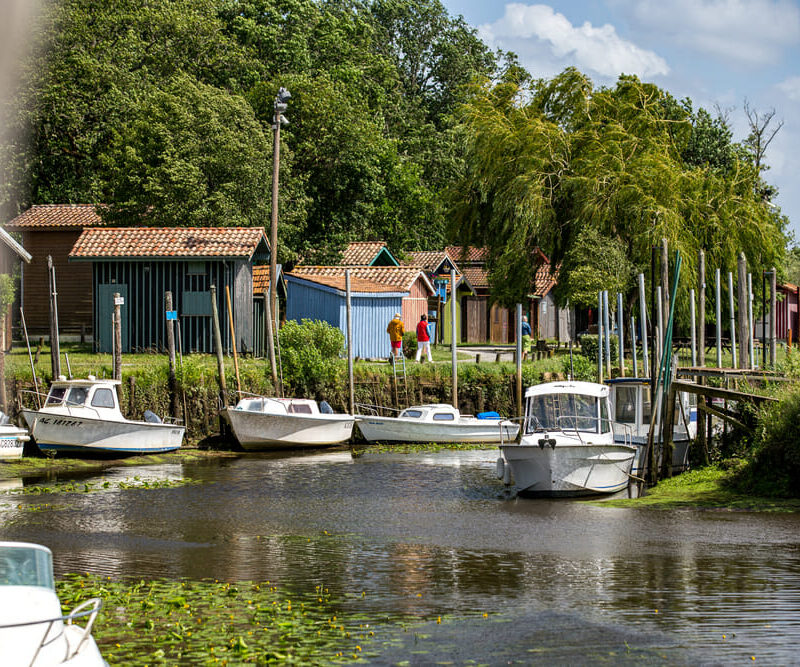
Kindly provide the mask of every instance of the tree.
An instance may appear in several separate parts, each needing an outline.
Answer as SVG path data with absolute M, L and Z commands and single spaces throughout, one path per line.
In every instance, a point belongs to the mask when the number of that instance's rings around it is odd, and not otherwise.
M 785 245 L 783 226 L 752 193 L 757 171 L 733 150 L 730 167 L 684 160 L 684 156 L 714 153 L 709 149 L 689 151 L 695 130 L 691 113 L 656 86 L 622 75 L 614 88 L 594 90 L 588 78 L 569 68 L 553 79 L 526 85 L 524 79 L 509 77 L 496 84 L 487 80 L 472 87 L 472 96 L 458 113 L 467 163 L 465 175 L 450 188 L 451 231 L 463 244 L 490 247 L 490 278 L 506 305 L 521 301 L 533 281 L 532 250 L 539 245 L 555 264 L 583 243 L 581 235 L 591 228 L 608 242 L 620 241 L 635 273 L 649 267 L 650 247 L 664 238 L 684 255 L 684 269 L 691 277 L 699 248 L 705 248 L 710 266 L 735 267 L 737 252 L 746 249 L 751 266 L 768 266 L 780 259 Z M 569 282 L 569 261 L 562 265 L 558 281 Z M 717 145 L 724 128 L 713 125 L 715 140 L 708 145 Z

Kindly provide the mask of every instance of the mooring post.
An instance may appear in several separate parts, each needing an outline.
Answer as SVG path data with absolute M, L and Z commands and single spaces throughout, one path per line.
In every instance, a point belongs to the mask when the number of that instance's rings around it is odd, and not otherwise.
M 49 254 L 47 258 L 48 274 L 50 317 L 49 323 L 50 327 L 51 367 L 53 379 L 57 379 L 61 375 L 60 358 L 60 346 L 58 328 L 58 318 L 57 295 L 55 268 L 53 264 L 52 258 Z
M 692 366 L 696 368 L 697 362 L 696 317 L 696 308 L 695 291 L 692 287 L 690 290 L 690 318 L 691 340 L 691 354 Z
M 752 273 L 747 273 L 747 298 L 748 314 L 747 318 L 748 324 L 748 348 L 750 361 L 749 368 L 755 368 L 757 364 L 754 347 L 754 339 L 755 335 L 753 315 L 753 298 L 754 298 L 752 286 Z
M 706 316 L 705 312 L 706 304 L 706 281 L 705 252 L 700 249 L 698 260 L 698 273 L 699 307 L 698 330 L 698 364 L 701 368 L 705 366 L 705 330 Z
M 601 289 L 598 295 L 598 317 L 597 315 L 598 323 L 598 382 L 602 384 L 603 380 L 604 369 L 603 362 L 603 347 L 604 343 L 603 334 L 603 293 Z
M 662 299 L 662 304 L 664 317 L 667 317 L 670 311 L 669 280 L 668 270 L 669 266 L 668 247 L 668 242 L 666 238 L 662 238 L 661 249 L 661 260 L 660 265 L 661 271 Z M 662 337 L 662 354 L 664 353 L 663 348 L 663 339 L 666 335 L 665 329 L 661 327 Z
M 668 478 L 672 476 L 672 462 L 674 454 L 674 442 L 673 438 L 676 395 L 676 391 L 674 386 L 671 382 L 667 393 L 663 427 L 662 430 L 662 447 L 661 478 Z
M 216 285 L 211 285 L 209 289 L 210 293 L 215 348 L 218 365 L 218 380 L 220 388 L 220 392 L 219 396 L 220 402 L 220 408 L 225 408 L 228 404 L 228 399 L 225 372 L 222 341 L 218 309 Z M 221 433 L 224 429 L 224 422 L 220 415 L 220 423 Z
M 633 378 L 638 378 L 638 366 L 636 344 L 636 333 L 635 318 L 631 314 L 630 319 L 631 349 L 632 353 Z
M 775 369 L 776 361 L 776 317 L 777 297 L 776 268 L 772 266 L 770 273 L 770 319 L 769 324 L 770 330 L 769 334 L 770 356 L 770 366 Z
M 457 358 L 457 335 L 458 331 L 456 317 L 456 276 L 455 269 L 451 269 L 450 275 L 451 281 L 451 339 L 452 343 L 451 348 L 452 374 L 452 389 L 453 399 L 452 403 L 454 408 L 458 409 L 458 381 Z
M 121 323 L 121 304 L 122 298 L 119 293 L 114 293 L 114 350 L 115 354 L 114 361 L 114 379 L 121 380 L 121 370 L 122 362 L 121 358 L 122 350 Z
M 173 295 L 171 291 L 166 291 L 164 296 L 166 313 L 167 336 L 167 340 L 169 364 L 168 387 L 170 398 L 170 413 L 173 418 L 177 418 L 177 404 L 176 359 L 175 344 L 173 312 Z
M 617 309 L 618 331 L 618 352 L 620 368 L 620 377 L 625 377 L 624 344 L 624 329 L 623 296 L 620 292 L 617 295 Z
M 646 377 L 649 371 L 647 324 L 647 314 L 645 288 L 644 274 L 640 273 L 638 276 L 640 309 L 642 354 L 643 372 L 643 376 Z
M 665 328 L 664 329 L 663 294 L 664 288 L 660 285 L 656 287 L 657 313 L 657 326 L 658 334 L 656 338 L 656 349 L 654 353 L 657 361 L 656 365 L 657 369 L 660 369 L 665 352 L 664 348 Z
M 275 351 L 275 344 L 273 330 L 273 325 L 271 303 L 269 290 L 263 290 L 265 305 L 265 338 L 270 366 L 273 389 L 277 395 L 281 395 L 279 388 L 279 383 Z
M 237 395 L 241 395 L 241 388 L 238 362 L 237 339 L 235 327 L 232 310 L 232 304 L 229 286 L 226 284 L 226 299 L 230 330 L 234 363 L 235 377 L 237 385 Z
M 604 342 L 605 346 L 606 371 L 608 379 L 612 377 L 611 355 L 610 336 L 610 312 L 609 307 L 608 290 L 603 290 L 603 325 L 605 334 L 605 338 Z
M 347 349 L 348 367 L 349 415 L 355 414 L 354 391 L 354 374 L 353 351 L 352 338 L 353 334 L 352 323 L 351 282 L 350 269 L 345 269 L 346 302 Z
M 722 368 L 722 333 L 721 296 L 721 272 L 718 267 L 715 272 L 715 292 L 716 302 L 715 306 L 716 326 L 716 362 L 717 368 Z
M 737 324 L 739 344 L 739 367 L 743 369 L 750 368 L 748 337 L 748 319 L 747 296 L 747 268 L 746 259 L 743 252 L 739 254 L 737 265 L 737 302 L 738 306 L 737 319 Z
M 516 409 L 516 416 L 522 416 L 522 326 L 522 304 L 516 304 Z

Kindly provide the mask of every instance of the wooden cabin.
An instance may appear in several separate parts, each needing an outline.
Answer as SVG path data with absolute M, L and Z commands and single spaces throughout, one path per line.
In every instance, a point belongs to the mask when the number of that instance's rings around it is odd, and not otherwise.
M 253 347 L 255 355 L 267 356 L 266 337 L 266 304 L 270 288 L 270 265 L 254 265 L 252 277 L 253 285 Z M 279 323 L 285 320 L 285 311 L 287 299 L 287 287 L 281 264 L 277 266 L 277 285 L 278 317 L 272 316 L 273 324 L 276 319 Z
M 387 324 L 402 307 L 402 301 L 410 293 L 386 283 L 379 283 L 355 275 L 351 269 L 351 292 L 353 343 L 353 356 L 360 358 L 386 358 L 390 353 L 389 339 L 386 330 Z M 287 286 L 287 319 L 300 322 L 304 319 L 325 321 L 344 332 L 346 342 L 347 332 L 346 295 L 345 275 L 343 270 L 335 274 L 325 274 L 309 272 L 301 273 L 295 271 L 285 274 Z
M 224 349 L 231 349 L 233 342 L 241 353 L 254 352 L 253 303 L 253 265 L 269 263 L 269 247 L 263 228 L 96 228 L 83 231 L 69 254 L 70 268 L 88 266 L 91 273 L 92 299 L 92 319 L 95 332 L 95 349 L 110 352 L 112 344 L 111 318 L 114 306 L 113 294 L 118 293 L 125 299 L 122 309 L 122 351 L 162 350 L 166 344 L 165 291 L 173 291 L 173 308 L 177 311 L 183 352 L 214 352 L 212 309 L 209 287 L 214 284 L 217 289 L 217 304 Z M 225 288 L 230 289 L 235 335 L 231 337 Z
M 4 229 L 0 228 L 0 274 L 8 275 L 14 277 L 21 263 L 29 264 L 33 257 Z M 10 349 L 13 338 L 12 332 L 13 310 L 13 304 L 9 304 L 4 312 L 0 314 L 4 328 L 3 349 L 6 350 Z
M 798 305 L 800 301 L 800 286 L 790 283 L 776 284 L 776 307 L 775 320 L 776 336 L 778 340 L 788 341 L 790 336 L 793 345 L 797 344 L 800 333 L 800 309 Z M 763 331 L 763 318 L 758 318 L 754 323 L 754 333 L 756 338 L 760 339 L 769 335 L 769 318 L 767 314 L 766 327 L 766 332 Z M 768 312 L 769 306 L 768 299 L 766 305 Z
M 89 264 L 77 265 L 68 263 L 69 252 L 85 229 L 105 225 L 94 204 L 45 204 L 33 206 L 6 224 L 6 231 L 20 233 L 22 244 L 32 256 L 32 261 L 22 269 L 19 301 L 24 310 L 28 332 L 31 337 L 49 334 L 49 301 L 47 257 L 51 256 L 55 268 L 58 299 L 59 331 L 67 336 L 92 332 L 92 268 Z
M 367 242 L 350 242 L 344 252 L 340 264 L 344 266 L 399 266 L 399 262 L 395 258 L 389 250 L 385 243 L 381 241 L 369 241 Z

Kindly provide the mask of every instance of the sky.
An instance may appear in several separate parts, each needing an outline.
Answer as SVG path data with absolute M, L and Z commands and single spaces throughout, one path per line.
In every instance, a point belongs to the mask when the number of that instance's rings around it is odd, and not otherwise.
M 766 153 L 766 181 L 780 190 L 774 202 L 790 220 L 789 230 L 794 236 L 794 245 L 800 245 L 800 41 L 800 0 L 554 0 L 541 4 L 521 2 L 494 3 L 483 0 L 441 0 L 452 16 L 461 15 L 490 47 L 516 52 L 522 65 L 535 77 L 550 77 L 572 65 L 590 77 L 596 86 L 613 85 L 621 73 L 633 74 L 666 90 L 678 99 L 691 98 L 694 108 L 704 107 L 714 115 L 716 109 L 724 110 L 736 141 L 741 141 L 749 134 L 744 105 L 760 113 L 775 111 L 771 127 L 784 122 Z

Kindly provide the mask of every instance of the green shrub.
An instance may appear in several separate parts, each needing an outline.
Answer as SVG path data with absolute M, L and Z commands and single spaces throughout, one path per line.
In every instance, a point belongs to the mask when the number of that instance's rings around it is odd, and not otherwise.
M 318 393 L 323 387 L 345 382 L 346 362 L 341 357 L 344 353 L 344 334 L 337 328 L 324 321 L 303 319 L 301 323 L 294 321 L 287 321 L 280 330 L 280 350 L 282 363 L 283 381 L 286 389 L 298 396 L 316 397 Z
M 570 356 L 565 356 L 562 360 L 562 371 L 567 378 L 571 375 L 573 380 L 597 382 L 597 361 L 580 354 L 572 354 L 572 363 L 570 363 Z
M 415 357 L 418 345 L 416 333 L 408 331 L 404 333 L 402 344 L 402 350 L 405 357 L 410 359 Z
M 586 334 L 580 337 L 581 354 L 591 360 L 597 363 L 598 349 L 598 335 L 590 334 Z M 618 339 L 616 335 L 610 336 L 611 359 L 613 363 L 617 360 L 618 352 Z M 604 349 L 604 362 L 605 360 L 605 347 Z

